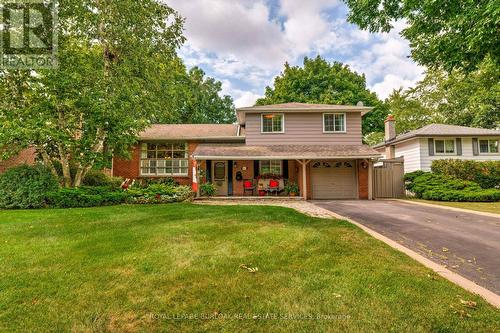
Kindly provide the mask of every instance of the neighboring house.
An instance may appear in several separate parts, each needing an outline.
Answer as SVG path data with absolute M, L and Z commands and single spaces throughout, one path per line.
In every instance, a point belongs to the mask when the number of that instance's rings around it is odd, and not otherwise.
M 4 172 L 8 169 L 17 166 L 25 164 L 32 165 L 35 163 L 36 155 L 36 150 L 33 148 L 22 149 L 17 155 L 15 155 L 6 160 L 0 160 L 0 173 Z
M 418 170 L 429 171 L 433 160 L 440 159 L 457 159 L 482 161 L 491 160 L 500 160 L 499 146 L 500 130 L 487 129 L 441 124 L 431 124 L 410 132 L 396 136 L 395 131 L 395 119 L 390 115 L 385 122 L 385 142 L 372 146 L 386 158 L 404 157 L 404 164 L 405 172 L 410 172 Z
M 237 110 L 238 124 L 163 124 L 153 125 L 139 135 L 139 144 L 133 148 L 131 160 L 114 158 L 112 174 L 130 179 L 172 177 L 181 184 L 192 185 L 193 181 L 209 181 L 217 185 L 217 194 L 222 196 L 252 194 L 244 191 L 244 184 L 251 182 L 258 188 L 266 190 L 262 175 L 275 174 L 286 181 L 297 182 L 302 196 L 314 199 L 371 199 L 373 162 L 382 155 L 362 142 L 361 124 L 363 115 L 372 109 L 368 107 L 294 103 L 241 108 Z M 285 181 L 280 181 L 280 191 Z

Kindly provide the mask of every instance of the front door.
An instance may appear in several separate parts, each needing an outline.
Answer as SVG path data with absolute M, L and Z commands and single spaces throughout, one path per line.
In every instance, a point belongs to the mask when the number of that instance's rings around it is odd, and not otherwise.
M 227 196 L 228 192 L 228 188 L 227 165 L 227 161 L 213 161 L 212 168 L 213 182 L 217 188 L 216 195 L 221 196 Z

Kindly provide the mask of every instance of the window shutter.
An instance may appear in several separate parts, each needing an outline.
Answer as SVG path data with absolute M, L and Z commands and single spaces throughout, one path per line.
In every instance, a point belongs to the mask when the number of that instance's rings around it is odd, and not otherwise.
M 456 145 L 457 155 L 462 155 L 462 142 L 461 138 L 456 138 Z
M 288 171 L 288 160 L 283 160 L 282 163 L 282 174 L 283 178 L 288 179 L 289 176 Z
M 434 156 L 434 139 L 430 138 L 428 140 L 428 148 L 429 156 Z
M 472 138 L 472 146 L 473 154 L 474 156 L 478 156 L 479 154 L 478 138 Z
M 207 160 L 206 163 L 206 178 L 207 182 L 211 182 L 211 164 L 212 166 L 211 162 L 212 162 L 211 160 Z
M 259 162 L 258 160 L 254 160 L 254 178 L 256 178 L 259 174 Z

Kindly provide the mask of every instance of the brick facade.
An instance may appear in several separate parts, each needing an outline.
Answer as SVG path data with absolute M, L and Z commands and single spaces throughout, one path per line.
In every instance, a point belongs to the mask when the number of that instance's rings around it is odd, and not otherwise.
M 32 165 L 35 163 L 36 155 L 36 150 L 33 148 L 29 148 L 21 151 L 16 155 L 6 160 L 0 160 L 0 173 L 4 173 L 7 169 L 24 164 Z

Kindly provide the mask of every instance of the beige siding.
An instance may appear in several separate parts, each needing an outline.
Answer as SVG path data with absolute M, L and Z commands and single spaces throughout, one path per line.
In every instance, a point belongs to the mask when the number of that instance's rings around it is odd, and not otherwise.
M 473 155 L 472 146 L 472 137 L 462 137 L 462 156 L 454 155 L 439 155 L 429 156 L 428 147 L 428 138 L 421 138 L 420 141 L 421 168 L 421 170 L 425 171 L 429 171 L 433 160 L 440 159 L 451 159 L 449 158 L 481 161 L 492 160 L 500 160 L 500 154 L 480 154 L 476 156 Z M 496 137 L 478 137 L 478 139 L 493 139 Z
M 420 143 L 418 138 L 416 138 L 396 145 L 395 150 L 395 157 L 404 157 L 404 172 L 406 173 L 418 170 L 420 169 Z
M 255 113 L 246 115 L 246 144 L 251 145 L 290 144 L 334 144 L 357 145 L 362 143 L 361 126 L 361 113 L 357 112 L 348 112 L 346 115 L 346 133 L 323 133 L 323 119 L 322 113 L 285 113 L 285 132 L 273 134 L 267 133 L 261 133 L 261 114 Z

